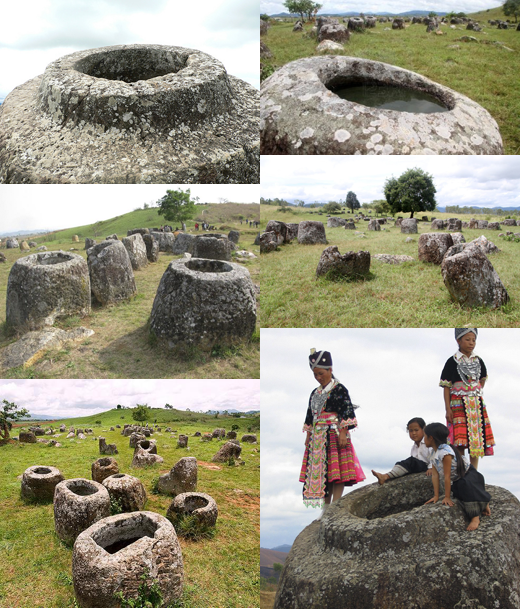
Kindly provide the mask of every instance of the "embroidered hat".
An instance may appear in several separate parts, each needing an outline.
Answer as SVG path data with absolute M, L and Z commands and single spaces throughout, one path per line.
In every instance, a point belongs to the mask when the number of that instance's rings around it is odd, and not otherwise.
M 315 349 L 311 349 L 311 353 L 309 356 L 309 365 L 312 370 L 317 367 L 321 368 L 328 369 L 332 368 L 332 360 L 330 352 L 322 350 L 323 351 L 316 351 Z
M 477 338 L 478 334 L 478 329 L 476 328 L 455 328 L 455 339 L 458 341 L 461 337 L 470 332 L 474 333 Z

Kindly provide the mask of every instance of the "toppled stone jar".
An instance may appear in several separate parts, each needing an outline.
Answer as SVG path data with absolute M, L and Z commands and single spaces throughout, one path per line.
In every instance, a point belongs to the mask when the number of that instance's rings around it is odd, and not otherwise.
M 261 153 L 269 155 L 350 155 L 383 154 L 416 155 L 421 154 L 460 155 L 464 154 L 487 155 L 503 154 L 502 140 L 496 122 L 484 108 L 467 97 L 411 71 L 387 64 L 360 58 L 339 56 L 305 58 L 288 63 L 263 82 L 261 94 Z M 425 93 L 436 99 L 446 112 L 418 113 L 372 107 L 345 99 L 336 94 L 337 89 L 363 84 L 369 87 L 389 86 Z
M 227 74 L 223 65 L 211 56 L 196 50 L 172 46 L 140 44 L 104 47 L 72 53 L 49 64 L 43 74 L 14 89 L 0 107 L 0 183 L 259 183 L 258 91 L 246 82 Z

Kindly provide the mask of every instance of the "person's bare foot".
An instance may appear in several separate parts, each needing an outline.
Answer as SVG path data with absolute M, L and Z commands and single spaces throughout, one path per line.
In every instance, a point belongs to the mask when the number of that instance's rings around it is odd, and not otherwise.
M 477 517 L 472 518 L 467 528 L 468 531 L 476 530 L 478 527 L 480 523 L 480 517 L 477 516 Z
M 491 514 L 489 503 L 483 511 L 482 514 L 485 516 L 490 516 Z
M 383 474 L 376 472 L 373 470 L 371 470 L 372 474 L 377 478 L 380 485 L 383 485 L 389 478 L 388 474 Z

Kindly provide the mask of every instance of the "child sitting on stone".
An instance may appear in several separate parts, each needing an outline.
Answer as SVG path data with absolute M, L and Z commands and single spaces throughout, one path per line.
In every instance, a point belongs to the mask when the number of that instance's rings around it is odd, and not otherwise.
M 384 474 L 371 470 L 373 475 L 378 479 L 380 485 L 382 485 L 389 480 L 407 475 L 408 474 L 426 472 L 427 476 L 432 474 L 431 465 L 429 461 L 430 449 L 425 445 L 424 438 L 424 432 L 425 422 L 421 417 L 417 417 L 410 420 L 407 425 L 407 430 L 411 439 L 413 440 L 410 457 L 402 461 L 396 463 L 391 471 Z

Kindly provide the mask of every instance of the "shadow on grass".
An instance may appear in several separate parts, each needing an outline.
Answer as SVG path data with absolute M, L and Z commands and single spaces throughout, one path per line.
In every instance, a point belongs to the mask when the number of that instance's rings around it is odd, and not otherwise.
M 368 273 L 364 274 L 344 275 L 339 271 L 335 269 L 331 269 L 324 276 L 316 278 L 318 282 L 327 283 L 325 282 L 344 283 L 364 283 L 376 279 L 377 275 L 369 271 Z

